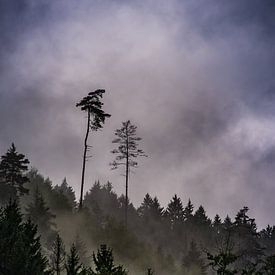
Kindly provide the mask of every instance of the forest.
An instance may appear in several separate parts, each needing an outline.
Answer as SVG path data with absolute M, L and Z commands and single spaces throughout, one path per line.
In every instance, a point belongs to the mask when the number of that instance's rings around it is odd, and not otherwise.
M 91 186 L 91 179 L 85 179 L 86 164 L 91 147 L 88 141 L 90 134 L 102 128 L 110 114 L 104 112 L 102 100 L 105 90 L 97 90 L 90 93 L 75 105 L 87 114 L 87 126 L 85 133 L 80 200 L 76 199 L 75 192 L 65 178 L 62 183 L 55 184 L 40 173 L 14 143 L 2 154 L 0 165 L 0 274 L 6 275 L 45 274 L 69 275 L 86 274 L 116 275 L 133 274 L 161 275 L 176 274 L 196 275 L 217 274 L 223 275 L 238 274 L 275 274 L 275 226 L 268 225 L 265 229 L 258 230 L 255 219 L 249 216 L 249 209 L 246 205 L 238 211 L 234 217 L 227 216 L 223 221 L 218 214 L 211 220 L 202 205 L 195 209 L 191 198 L 184 202 L 176 193 L 170 200 L 166 208 L 162 206 L 157 198 L 145 193 L 142 204 L 135 208 L 128 196 L 129 175 L 138 164 L 137 159 L 148 156 L 139 146 L 141 139 L 137 134 L 137 127 L 128 120 L 122 123 L 122 127 L 116 130 L 113 145 L 118 147 L 112 151 L 115 160 L 111 164 L 112 169 L 121 168 L 124 172 L 125 194 L 119 195 L 114 191 L 112 183 L 96 180 L 85 194 L 84 184 Z

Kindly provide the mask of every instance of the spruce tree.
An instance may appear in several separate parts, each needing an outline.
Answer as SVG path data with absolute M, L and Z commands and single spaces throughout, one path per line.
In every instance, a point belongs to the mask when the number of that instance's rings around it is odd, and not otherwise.
M 22 154 L 17 152 L 17 151 L 15 146 L 13 142 L 11 146 L 8 150 L 6 154 L 1 157 L 0 168 L 0 182 L 1 186 L 6 184 L 6 190 L 9 186 L 10 195 L 12 198 L 20 196 L 29 192 L 24 186 L 29 180 L 25 174 L 28 169 L 29 160 Z
M 16 202 L 11 202 L 3 209 L 1 209 L 0 216 L 0 274 L 7 275 L 27 275 L 31 274 L 42 275 L 49 274 L 47 266 L 47 259 L 42 254 L 42 250 L 40 242 L 40 238 L 37 234 L 37 227 L 29 220 L 23 222 L 18 206 Z
M 82 263 L 80 263 L 80 261 L 78 253 L 74 243 L 71 246 L 69 255 L 67 256 L 67 260 L 65 266 L 67 274 L 68 275 L 76 275 L 80 274 L 81 271 L 83 266 L 82 267 Z
M 59 234 L 57 232 L 55 240 L 52 246 L 50 258 L 50 262 L 52 271 L 55 272 L 56 275 L 60 275 L 63 270 L 64 270 L 65 266 L 65 247 L 63 242 Z
M 184 218 L 186 222 L 188 222 L 192 221 L 194 207 L 193 204 L 192 204 L 190 199 L 189 199 L 187 204 L 185 208 L 184 209 Z
M 168 219 L 170 223 L 170 225 L 172 229 L 179 225 L 183 222 L 184 218 L 184 213 L 182 203 L 180 198 L 175 194 L 171 201 L 169 203 L 165 212 L 165 215 Z
M 120 265 L 115 267 L 114 260 L 112 249 L 109 248 L 105 245 L 101 245 L 97 252 L 97 254 L 93 253 L 93 261 L 95 265 L 95 271 L 92 271 L 92 274 L 95 275 L 127 275 L 127 273 L 125 269 Z

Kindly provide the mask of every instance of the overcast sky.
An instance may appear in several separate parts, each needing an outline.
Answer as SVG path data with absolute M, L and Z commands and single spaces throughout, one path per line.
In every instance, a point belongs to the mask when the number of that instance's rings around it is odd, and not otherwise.
M 89 160 L 85 190 L 89 189 L 96 179 L 105 182 L 110 179 L 119 195 L 124 189 L 122 171 L 111 171 L 108 164 L 114 159 L 110 152 L 115 129 L 120 127 L 122 121 L 129 119 L 138 126 L 138 133 L 143 139 L 140 145 L 150 157 L 140 160 L 140 166 L 130 178 L 130 197 L 136 206 L 140 204 L 146 192 L 157 196 L 164 206 L 176 192 L 186 205 L 189 196 L 196 206 L 204 205 L 210 217 L 219 212 L 223 218 L 227 213 L 234 217 L 237 210 L 246 204 L 251 209 L 250 214 L 257 219 L 259 226 L 275 223 L 275 46 L 275 2 L 271 0 L 192 0 L 126 1 L 61 0 L 57 1 L 35 0 L 0 0 L 0 126 L 0 151 L 3 155 L 12 142 L 30 159 L 32 165 L 56 184 L 60 184 L 64 176 L 79 194 L 85 120 L 85 114 L 76 108 L 75 104 L 90 91 L 105 87 L 104 109 L 112 115 L 101 132 L 93 133 L 90 137 L 93 158 Z

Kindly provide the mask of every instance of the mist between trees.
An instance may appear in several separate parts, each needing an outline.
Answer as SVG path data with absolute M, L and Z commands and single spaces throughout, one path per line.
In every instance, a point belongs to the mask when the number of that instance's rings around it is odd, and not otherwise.
M 244 207 L 237 212 L 235 217 L 226 217 L 223 221 L 217 213 L 213 221 L 208 217 L 203 206 L 194 209 L 191 199 L 184 203 L 176 194 L 172 197 L 166 208 L 162 207 L 157 198 L 147 194 L 139 207 L 134 207 L 128 196 L 127 190 L 129 182 L 128 176 L 132 168 L 137 168 L 137 157 L 146 156 L 138 144 L 141 138 L 136 135 L 137 128 L 128 119 L 115 133 L 114 142 L 118 147 L 111 152 L 117 156 L 111 164 L 113 168 L 124 167 L 126 184 L 125 196 L 116 194 L 111 182 L 103 183 L 97 180 L 85 195 L 82 190 L 79 203 L 76 199 L 74 191 L 65 178 L 61 184 L 55 185 L 33 168 L 29 169 L 29 161 L 25 155 L 18 152 L 14 143 L 1 158 L 0 167 L 0 202 L 1 206 L 0 217 L 0 275 L 49 274 L 83 274 L 121 275 L 128 274 L 166 275 L 173 274 L 203 275 L 208 274 L 275 274 L 275 226 L 268 226 L 259 232 L 254 219 L 250 217 L 248 207 Z M 86 97 L 78 104 L 88 115 L 84 149 L 81 188 L 83 190 L 86 162 L 89 150 L 88 139 L 90 131 L 97 130 L 103 126 L 105 118 L 111 116 L 100 109 L 103 105 L 101 101 L 104 90 L 97 90 Z

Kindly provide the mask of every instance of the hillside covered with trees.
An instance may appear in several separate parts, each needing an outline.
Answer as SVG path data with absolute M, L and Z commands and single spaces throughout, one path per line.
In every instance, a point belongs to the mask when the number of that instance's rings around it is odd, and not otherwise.
M 274 274 L 275 262 L 275 226 L 268 226 L 259 232 L 255 221 L 249 214 L 249 209 L 243 206 L 233 218 L 228 216 L 222 221 L 218 214 L 211 221 L 202 205 L 195 210 L 191 200 L 184 202 L 175 194 L 165 208 L 159 204 L 158 198 L 146 194 L 141 205 L 135 208 L 129 200 L 127 228 L 125 222 L 125 196 L 115 194 L 111 182 L 103 183 L 96 181 L 84 196 L 81 211 L 74 191 L 65 178 L 61 184 L 55 186 L 49 178 L 45 178 L 35 168 L 29 168 L 29 162 L 25 155 L 18 152 L 14 143 L 2 157 L 0 165 L 1 188 L 0 239 L 0 274 L 163 274 Z

